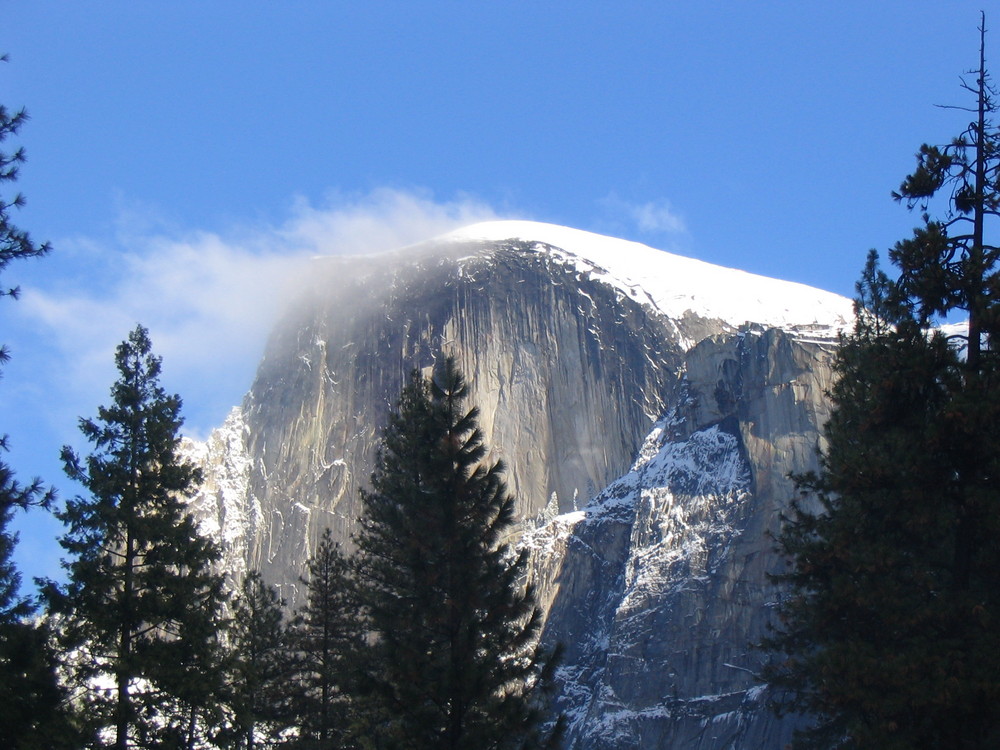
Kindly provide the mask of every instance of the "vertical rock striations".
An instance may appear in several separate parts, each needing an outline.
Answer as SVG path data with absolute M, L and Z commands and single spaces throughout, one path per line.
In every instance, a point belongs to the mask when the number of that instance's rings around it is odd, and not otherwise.
M 440 351 L 455 355 L 473 385 L 472 401 L 481 408 L 481 423 L 491 448 L 509 467 L 507 477 L 523 517 L 533 517 L 554 497 L 561 512 L 583 503 L 627 469 L 644 435 L 672 398 L 682 357 L 677 330 L 625 295 L 551 258 L 544 245 L 515 242 L 461 245 L 444 254 L 419 249 L 395 262 L 335 259 L 317 261 L 310 285 L 271 338 L 263 361 L 242 409 L 251 464 L 247 503 L 262 510 L 259 525 L 247 541 L 248 566 L 264 569 L 269 579 L 286 587 L 283 594 L 293 602 L 299 569 L 324 528 L 330 527 L 338 538 L 347 541 L 359 511 L 358 489 L 368 481 L 379 431 L 411 368 L 428 368 Z
M 699 278 L 670 277 L 655 291 L 562 247 L 531 239 L 470 239 L 411 247 L 394 257 L 317 260 L 309 283 L 272 335 L 251 391 L 207 445 L 190 447 L 206 468 L 206 483 L 195 505 L 205 524 L 224 540 L 229 571 L 259 568 L 293 605 L 299 573 L 325 527 L 347 545 L 359 510 L 359 488 L 368 482 L 380 429 L 411 368 L 428 368 L 441 352 L 454 355 L 470 380 L 489 447 L 506 463 L 546 620 L 545 639 L 566 645 L 557 704 L 570 720 L 568 746 L 590 749 L 641 747 L 778 748 L 789 738 L 793 723 L 771 717 L 756 678 L 761 658 L 749 645 L 764 635 L 770 606 L 779 594 L 766 576 L 777 569 L 769 538 L 795 490 L 787 475 L 815 467 L 831 374 L 832 332 L 809 305 L 811 291 L 789 284 L 787 298 L 807 301 L 773 306 L 782 330 L 719 317 L 744 291 L 757 318 L 766 318 L 779 283 L 650 251 L 645 266 L 670 256 L 670 268 L 695 269 Z M 517 223 L 509 236 L 525 237 L 525 229 L 592 243 L 606 240 L 570 230 Z M 817 291 L 817 309 L 847 311 L 850 304 Z M 611 262 L 633 243 L 598 247 Z M 711 299 L 713 273 L 725 288 Z M 508 225 L 489 226 L 502 237 Z
M 558 704 L 570 719 L 569 748 L 781 748 L 790 738 L 795 720 L 777 721 L 766 708 L 766 693 L 757 680 L 762 658 L 751 646 L 766 634 L 770 606 L 779 594 L 766 575 L 778 571 L 770 537 L 795 490 L 787 474 L 815 468 L 820 426 L 826 419 L 832 345 L 798 340 L 776 329 L 709 338 L 691 350 L 684 371 L 684 393 L 671 414 L 653 427 L 630 472 L 611 484 L 582 511 L 558 517 L 525 535 L 546 601 L 546 639 L 567 645 Z

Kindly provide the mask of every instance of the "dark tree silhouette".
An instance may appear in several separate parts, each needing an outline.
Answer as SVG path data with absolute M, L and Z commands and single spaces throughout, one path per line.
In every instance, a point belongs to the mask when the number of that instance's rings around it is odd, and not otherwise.
M 139 325 L 117 349 L 116 360 L 119 377 L 111 389 L 112 406 L 99 408 L 97 420 L 82 419 L 79 427 L 95 451 L 82 460 L 69 446 L 62 451 L 66 472 L 91 494 L 70 499 L 57 517 L 69 528 L 59 542 L 71 557 L 64 565 L 69 579 L 64 587 L 50 582 L 45 589 L 53 610 L 63 615 L 62 638 L 77 689 L 85 690 L 87 710 L 98 743 L 110 735 L 116 748 L 155 746 L 169 734 L 175 743 L 194 744 L 201 714 L 213 707 L 220 663 L 216 643 L 223 579 L 211 569 L 219 554 L 215 544 L 201 536 L 183 501 L 200 479 L 196 467 L 178 457 L 181 400 L 166 394 L 158 382 L 162 363 L 152 353 L 147 331 Z
M 945 198 L 944 219 L 936 220 L 923 213 L 923 226 L 889 253 L 901 273 L 895 282 L 879 270 L 874 252 L 859 283 L 858 326 L 838 352 L 833 414 L 825 432 L 828 443 L 819 474 L 799 478 L 804 495 L 778 541 L 792 562 L 785 579 L 792 593 L 780 608 L 781 624 L 766 645 L 779 656 L 767 674 L 772 684 L 788 691 L 780 708 L 812 714 L 817 722 L 799 738 L 804 747 L 989 748 L 1000 746 L 1000 586 L 1000 370 L 995 341 L 1000 321 L 1000 252 L 987 240 L 999 207 L 1000 139 L 993 121 L 994 97 L 985 65 L 985 22 L 975 85 L 966 85 L 976 98 L 973 124 L 947 147 L 921 146 L 916 171 L 905 179 L 895 198 L 926 210 L 934 196 Z M 950 338 L 932 328 L 936 316 L 968 314 L 969 334 Z
M 503 540 L 514 521 L 514 501 L 502 480 L 502 464 L 485 462 L 487 451 L 477 425 L 478 409 L 465 407 L 468 388 L 453 359 L 440 361 L 429 380 L 414 372 L 385 431 L 370 490 L 363 493 L 361 529 L 357 536 L 356 576 L 367 627 L 374 637 L 366 654 L 366 688 L 361 695 L 367 734 L 378 747 L 476 749 L 542 746 L 557 739 L 558 731 L 545 735 L 539 728 L 544 715 L 542 697 L 553 661 L 537 646 L 539 615 L 531 588 L 524 586 L 526 556 L 515 554 Z

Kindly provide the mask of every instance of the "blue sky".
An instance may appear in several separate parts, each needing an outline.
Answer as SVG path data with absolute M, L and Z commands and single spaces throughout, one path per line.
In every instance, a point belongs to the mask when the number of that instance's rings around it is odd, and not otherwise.
M 27 107 L 32 117 L 19 138 L 29 156 L 17 186 L 29 200 L 16 221 L 55 248 L 47 259 L 9 267 L 2 281 L 24 287 L 20 302 L 0 301 L 0 338 L 14 350 L 0 386 L 0 427 L 12 437 L 11 463 L 23 478 L 36 474 L 71 495 L 56 458 L 63 443 L 81 446 L 75 421 L 108 401 L 113 348 L 139 320 L 147 325 L 164 363 L 164 385 L 184 397 L 188 432 L 204 436 L 247 390 L 291 268 L 309 254 L 384 250 L 484 217 L 529 218 L 620 236 L 693 257 L 851 295 L 868 248 L 887 249 L 918 222 L 888 196 L 910 169 L 920 143 L 947 141 L 964 127 L 966 115 L 934 104 L 966 104 L 958 77 L 977 63 L 979 2 L 634 2 L 338 1 L 176 0 L 172 2 L 8 0 L 0 8 L 0 49 L 11 57 L 0 69 L 0 103 Z M 41 512 L 22 517 L 18 561 L 26 576 L 57 574 L 59 526 Z M 988 38 L 988 55 L 1000 47 L 996 34 Z

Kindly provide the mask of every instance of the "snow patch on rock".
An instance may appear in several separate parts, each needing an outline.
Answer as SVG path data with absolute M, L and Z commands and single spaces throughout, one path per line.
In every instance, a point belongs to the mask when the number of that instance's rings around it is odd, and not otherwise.
M 638 705 L 633 696 L 619 696 L 616 690 L 623 664 L 634 662 L 637 669 L 657 668 L 653 661 L 640 665 L 646 643 L 663 635 L 650 630 L 656 611 L 668 609 L 697 581 L 711 575 L 725 557 L 733 539 L 741 533 L 744 506 L 751 497 L 752 479 L 737 436 L 716 424 L 683 437 L 678 417 L 674 413 L 656 423 L 646 438 L 630 471 L 608 486 L 584 509 L 558 516 L 524 534 L 520 545 L 530 551 L 536 569 L 544 570 L 553 557 L 564 558 L 571 547 L 584 555 L 590 540 L 603 538 L 602 525 L 628 529 L 627 547 L 620 561 L 615 590 L 603 601 L 591 601 L 588 618 L 591 627 L 585 642 L 573 643 L 573 661 L 559 670 L 560 691 L 558 703 L 568 722 L 568 738 L 587 735 L 589 746 L 614 747 L 618 742 L 632 742 L 640 733 L 636 725 L 669 721 L 700 706 L 698 712 L 713 720 L 730 721 L 730 700 L 718 715 L 704 696 Z M 570 635 L 549 630 L 550 639 L 563 639 Z
M 853 302 L 847 298 L 802 284 L 769 278 L 669 253 L 638 243 L 551 224 L 526 221 L 489 221 L 458 229 L 439 239 L 457 242 L 481 240 L 494 241 L 517 239 L 536 243 L 558 261 L 575 267 L 578 272 L 617 288 L 622 294 L 654 309 L 667 318 L 680 319 L 688 311 L 705 318 L 723 320 L 735 328 L 749 322 L 821 338 L 834 338 L 838 333 L 849 329 L 853 322 Z
M 222 426 L 214 430 L 203 443 L 183 437 L 180 447 L 180 455 L 198 466 L 203 474 L 203 481 L 197 494 L 192 497 L 189 504 L 203 534 L 218 541 L 224 554 L 219 567 L 235 581 L 241 580 L 246 571 L 247 540 L 260 523 L 261 509 L 258 502 L 249 493 L 251 461 L 247 451 L 247 430 L 241 407 L 234 407 Z

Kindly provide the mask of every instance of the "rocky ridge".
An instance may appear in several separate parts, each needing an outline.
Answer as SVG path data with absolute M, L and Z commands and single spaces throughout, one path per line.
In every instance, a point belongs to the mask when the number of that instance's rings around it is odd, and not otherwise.
M 206 445 L 197 447 L 207 478 L 195 509 L 224 541 L 227 571 L 258 568 L 294 602 L 299 573 L 323 529 L 329 526 L 346 545 L 359 509 L 358 489 L 370 474 L 379 430 L 411 367 L 428 368 L 441 351 L 454 355 L 470 379 L 489 446 L 505 461 L 522 522 L 519 542 L 531 550 L 532 572 L 546 617 L 545 638 L 567 646 L 557 704 L 570 720 L 567 746 L 582 748 L 675 747 L 782 747 L 795 721 L 775 719 L 765 708 L 766 694 L 755 678 L 761 659 L 748 645 L 764 635 L 770 607 L 779 595 L 766 576 L 777 569 L 769 538 L 794 491 L 787 474 L 815 468 L 836 332 L 849 321 L 850 302 L 826 293 L 698 263 L 640 246 L 547 225 L 504 222 L 473 227 L 391 258 L 317 260 L 309 283 L 272 336 L 250 393 Z

